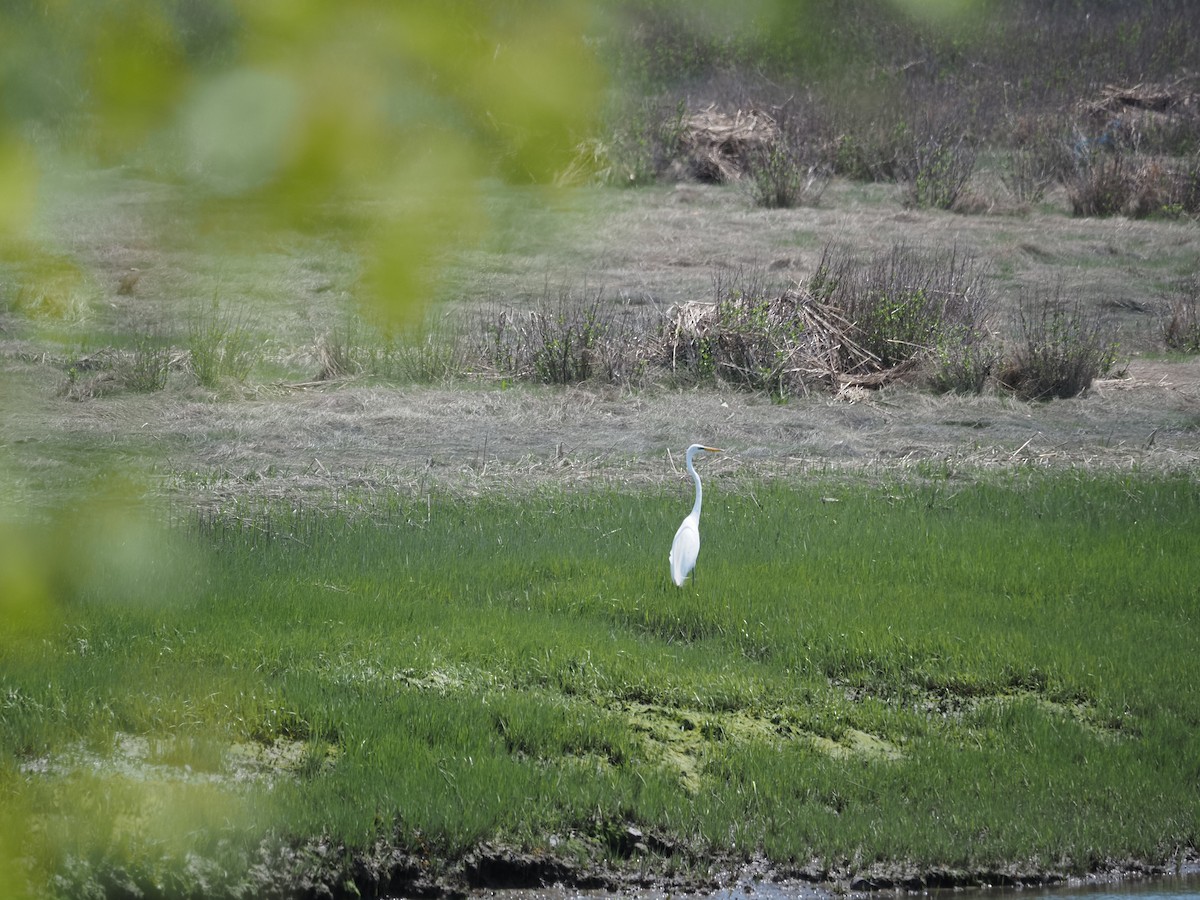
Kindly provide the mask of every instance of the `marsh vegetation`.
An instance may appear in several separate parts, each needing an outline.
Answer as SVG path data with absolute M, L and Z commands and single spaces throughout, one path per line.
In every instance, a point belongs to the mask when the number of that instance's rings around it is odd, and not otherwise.
M 692 875 L 763 852 L 784 873 L 825 881 L 852 876 L 927 884 L 1087 871 L 1115 860 L 1168 859 L 1186 847 L 1196 815 L 1193 721 L 1197 658 L 1188 586 L 1199 576 L 1190 530 L 1198 493 L 1192 477 L 1014 473 L 972 485 L 932 474 L 920 481 L 813 479 L 811 484 L 709 480 L 704 552 L 693 588 L 668 584 L 660 535 L 669 536 L 674 506 L 661 492 L 543 490 L 532 496 L 357 498 L 342 512 L 265 509 L 236 521 L 218 515 L 176 530 L 131 573 L 104 557 L 75 578 L 50 639 L 26 646 L 7 664 L 4 733 L 31 808 L 62 822 L 63 834 L 36 860 L 69 894 L 119 876 L 139 885 L 208 878 L 224 892 L 276 889 L 298 878 L 380 894 L 466 879 L 477 848 L 496 843 L 555 860 L 571 878 L 616 878 L 623 866 L 655 876 Z M 46 537 L 78 545 L 86 518 Z

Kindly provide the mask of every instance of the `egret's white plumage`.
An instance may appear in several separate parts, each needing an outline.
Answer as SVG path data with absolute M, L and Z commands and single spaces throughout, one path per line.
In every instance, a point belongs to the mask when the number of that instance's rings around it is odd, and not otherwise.
M 699 524 L 702 501 L 702 483 L 692 463 L 697 452 L 723 452 L 718 448 L 697 444 L 693 444 L 686 451 L 686 467 L 695 482 L 695 500 L 693 508 L 680 525 L 675 535 L 669 557 L 671 576 L 677 586 L 682 586 L 687 576 L 694 568 L 698 555 L 700 545 Z

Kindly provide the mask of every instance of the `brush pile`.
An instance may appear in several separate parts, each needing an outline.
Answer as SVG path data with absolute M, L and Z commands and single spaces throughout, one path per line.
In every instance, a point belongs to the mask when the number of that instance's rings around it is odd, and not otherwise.
M 835 307 L 821 300 L 803 287 L 796 286 L 771 297 L 736 293 L 720 298 L 717 303 L 686 302 L 669 310 L 662 351 L 672 371 L 691 371 L 755 390 L 764 390 L 777 395 L 807 394 L 812 387 L 838 392 L 854 386 L 880 386 L 912 369 L 910 364 L 885 367 L 879 357 L 862 347 L 856 338 L 857 328 Z
M 988 324 L 990 300 L 982 270 L 973 257 L 956 251 L 929 252 L 900 244 L 864 263 L 828 248 L 811 279 L 781 291 L 768 291 L 759 277 L 740 272 L 716 278 L 716 303 L 688 302 L 670 309 L 663 335 L 662 362 L 673 372 L 684 372 L 782 396 L 807 393 L 813 386 L 840 393 L 850 388 L 877 388 L 923 370 L 940 390 L 981 390 L 995 363 Z
M 732 115 L 720 112 L 713 105 L 690 115 L 683 124 L 683 130 L 680 138 L 682 171 L 675 174 L 693 180 L 716 183 L 725 183 L 739 180 L 745 173 L 751 160 L 776 144 L 780 138 L 780 127 L 772 116 L 761 110 L 738 111 Z
M 1087 104 L 1088 111 L 1096 115 L 1117 115 L 1130 110 L 1144 110 L 1167 114 L 1184 115 L 1200 113 L 1200 97 L 1189 83 L 1195 79 L 1182 78 L 1168 84 L 1141 83 L 1128 87 L 1109 84 L 1103 88 L 1098 99 Z
M 1120 141 L 1130 146 L 1137 146 L 1142 136 L 1148 133 L 1156 133 L 1185 124 L 1195 123 L 1200 116 L 1200 93 L 1195 88 L 1195 78 L 1182 78 L 1170 83 L 1141 83 L 1127 87 L 1110 84 L 1103 87 L 1098 98 L 1082 103 L 1084 119 L 1099 136 L 1096 140 L 1113 143 Z

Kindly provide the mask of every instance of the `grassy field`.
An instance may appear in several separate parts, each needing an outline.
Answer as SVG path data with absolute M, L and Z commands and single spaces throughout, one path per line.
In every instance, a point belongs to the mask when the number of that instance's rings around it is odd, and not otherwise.
M 969 482 L 931 472 L 921 480 L 710 481 L 703 522 L 704 545 L 695 582 L 678 591 L 667 581 L 666 548 L 684 502 L 674 492 L 556 491 L 469 501 L 434 495 L 352 504 L 341 514 L 263 508 L 255 517 L 170 527 L 130 561 L 126 529 L 124 556 L 92 533 L 94 553 L 75 559 L 59 620 L 20 644 L 4 666 L 0 741 L 9 825 L 35 834 L 33 866 L 69 895 L 94 885 L 223 895 L 299 877 L 362 890 L 471 878 L 480 845 L 505 846 L 554 862 L 558 875 L 610 870 L 703 873 L 761 852 L 783 871 L 825 880 L 864 874 L 885 881 L 1087 871 L 1128 860 L 1165 863 L 1196 845 L 1200 656 L 1191 586 L 1200 578 L 1194 535 L 1200 490 L 1192 477 L 1022 473 Z M 49 540 L 87 544 L 88 524 L 63 522 Z

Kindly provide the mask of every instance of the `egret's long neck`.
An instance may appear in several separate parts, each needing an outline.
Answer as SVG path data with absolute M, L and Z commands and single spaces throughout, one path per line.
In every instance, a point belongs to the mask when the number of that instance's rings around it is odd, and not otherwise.
M 691 514 L 698 520 L 700 515 L 702 502 L 702 486 L 700 478 L 693 466 L 692 460 L 689 458 L 687 467 L 695 483 L 696 490 L 694 506 Z

